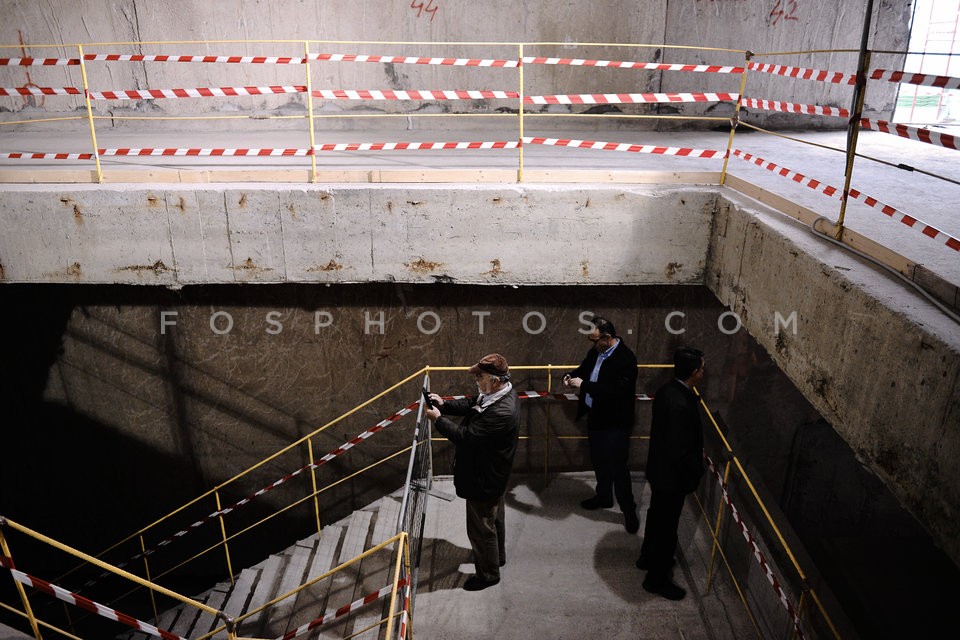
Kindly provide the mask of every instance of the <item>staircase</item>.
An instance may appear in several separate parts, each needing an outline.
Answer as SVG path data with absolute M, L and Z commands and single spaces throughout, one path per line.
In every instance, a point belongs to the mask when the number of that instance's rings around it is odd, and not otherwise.
M 250 567 L 243 569 L 233 582 L 223 582 L 193 598 L 236 618 L 272 600 L 321 575 L 395 535 L 401 503 L 402 489 L 359 510 L 339 522 L 325 526 L 320 535 L 310 536 Z M 274 639 L 327 614 L 333 616 L 338 609 L 382 588 L 393 579 L 394 544 L 385 549 L 240 622 L 236 633 L 241 638 Z M 380 637 L 382 629 L 379 623 L 384 617 L 390 598 L 383 598 L 336 618 L 297 638 L 327 639 L 350 637 L 372 639 Z M 223 625 L 223 620 L 182 604 L 161 614 L 156 626 L 184 638 L 198 638 Z M 120 640 L 144 640 L 152 637 L 140 631 L 131 631 L 119 636 Z M 227 640 L 226 630 L 211 637 L 217 640 Z

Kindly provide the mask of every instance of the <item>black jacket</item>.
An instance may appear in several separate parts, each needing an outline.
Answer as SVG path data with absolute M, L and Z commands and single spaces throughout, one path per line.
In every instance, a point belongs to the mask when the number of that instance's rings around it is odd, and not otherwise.
M 578 377 L 582 379 L 577 415 L 577 419 L 588 412 L 588 429 L 633 429 L 635 417 L 637 372 L 637 358 L 621 339 L 615 350 L 602 364 L 596 382 L 590 382 L 590 377 L 599 355 L 598 351 L 591 347 L 579 367 L 570 373 L 570 377 Z M 592 408 L 588 408 L 585 403 L 585 396 L 588 392 L 592 397 Z
M 459 425 L 442 415 L 435 423 L 437 430 L 455 444 L 454 481 L 457 495 L 464 499 L 485 500 L 500 498 L 506 491 L 518 442 L 520 418 L 519 403 L 516 391 L 512 390 L 481 412 L 475 408 L 476 398 L 448 400 L 440 407 L 441 414 L 465 416 Z
M 699 409 L 699 402 L 695 393 L 678 380 L 674 379 L 661 387 L 655 394 L 652 407 L 652 421 L 646 475 L 652 489 L 686 494 L 695 491 L 704 472 L 703 453 L 703 432 Z

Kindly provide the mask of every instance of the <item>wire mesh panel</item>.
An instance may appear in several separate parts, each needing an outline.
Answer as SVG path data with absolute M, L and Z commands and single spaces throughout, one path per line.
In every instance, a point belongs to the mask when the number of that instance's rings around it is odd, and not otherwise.
M 411 557 L 411 596 L 410 609 L 412 610 L 416 593 L 418 571 L 422 546 L 428 496 L 432 486 L 432 459 L 430 447 L 431 431 L 430 421 L 424 417 L 422 401 L 411 447 L 410 459 L 399 519 L 399 530 L 408 532 Z M 424 389 L 428 388 L 429 381 L 425 380 Z

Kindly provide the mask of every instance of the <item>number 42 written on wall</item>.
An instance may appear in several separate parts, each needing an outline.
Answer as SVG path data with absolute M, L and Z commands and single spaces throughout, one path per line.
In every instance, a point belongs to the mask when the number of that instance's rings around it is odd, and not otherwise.
M 799 20 L 796 14 L 798 7 L 798 0 L 775 0 L 774 6 L 770 14 L 772 21 L 771 26 L 776 26 L 781 20 L 785 21 L 792 20 Z
M 409 8 L 417 10 L 417 18 L 422 17 L 423 13 L 429 14 L 431 23 L 439 7 L 440 6 L 433 6 L 433 0 L 429 0 L 425 3 L 412 0 Z

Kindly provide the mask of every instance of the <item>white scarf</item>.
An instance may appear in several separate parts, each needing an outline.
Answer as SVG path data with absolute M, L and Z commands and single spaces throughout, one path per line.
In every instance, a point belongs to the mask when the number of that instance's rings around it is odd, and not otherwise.
M 475 408 L 478 413 L 482 413 L 485 409 L 500 399 L 512 390 L 512 384 L 508 381 L 496 392 L 490 395 L 479 394 Z

